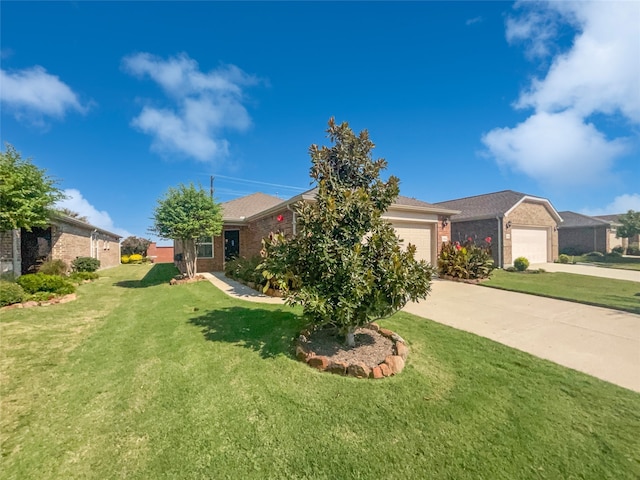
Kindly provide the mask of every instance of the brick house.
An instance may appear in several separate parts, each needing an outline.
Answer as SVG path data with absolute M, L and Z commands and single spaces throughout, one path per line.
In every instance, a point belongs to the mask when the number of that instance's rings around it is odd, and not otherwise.
M 461 211 L 452 217 L 451 237 L 453 241 L 465 242 L 469 237 L 479 242 L 488 237 L 492 237 L 492 253 L 495 264 L 500 267 L 512 265 L 515 258 L 524 257 L 532 263 L 542 263 L 551 262 L 557 259 L 559 250 L 558 237 L 558 226 L 563 220 L 548 199 L 508 190 L 498 192 L 435 203 L 435 205 Z
M 223 203 L 223 231 L 220 236 L 204 239 L 198 244 L 198 256 L 197 271 L 223 271 L 226 260 L 238 256 L 249 258 L 260 254 L 263 239 L 271 233 L 278 231 L 288 235 L 296 235 L 296 216 L 293 206 L 300 201 L 314 202 L 317 190 L 313 189 L 286 200 L 261 193 L 256 193 Z M 412 198 L 399 196 L 383 216 L 393 224 L 398 235 L 407 243 L 417 245 L 416 257 L 435 265 L 441 244 L 449 240 L 451 234 L 449 218 L 459 211 L 437 206 Z M 179 241 L 174 241 L 176 257 L 183 251 Z
M 174 246 L 157 246 L 156 242 L 151 242 L 147 249 L 147 257 L 152 259 L 153 263 L 174 263 Z
M 577 255 L 595 251 L 603 253 L 609 253 L 613 248 L 618 246 L 626 248 L 629 239 L 616 238 L 616 229 L 618 225 L 617 220 L 606 220 L 601 218 L 584 215 L 569 211 L 559 212 L 564 222 L 558 227 L 559 241 L 559 252 Z
M 0 232 L 0 268 L 2 273 L 13 272 L 17 275 L 36 272 L 41 263 L 50 260 L 63 260 L 69 267 L 72 261 L 78 257 L 88 257 L 100 259 L 101 264 L 100 269 L 120 265 L 120 236 L 77 219 L 60 214 L 55 214 L 51 220 L 49 226 L 43 228 L 37 227 L 29 231 L 24 229 Z

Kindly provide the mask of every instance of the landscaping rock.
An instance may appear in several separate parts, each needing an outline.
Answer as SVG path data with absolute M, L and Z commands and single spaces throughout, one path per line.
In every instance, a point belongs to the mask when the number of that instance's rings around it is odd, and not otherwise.
M 26 302 L 25 302 L 21 305 L 25 308 L 27 308 L 39 306 L 39 303 L 35 301 L 28 301 Z
M 402 342 L 397 342 L 395 346 L 396 346 L 396 354 L 401 357 L 404 361 L 406 361 L 409 351 L 407 346 Z
M 402 371 L 405 365 L 404 361 L 401 356 L 396 355 L 386 357 L 384 364 L 385 363 L 388 365 L 393 375 L 398 374 Z
M 323 356 L 313 356 L 307 360 L 308 365 L 321 371 L 322 371 L 326 370 L 329 365 L 329 360 L 327 357 Z
M 330 373 L 342 375 L 346 375 L 348 366 L 346 363 L 342 362 L 331 362 L 326 371 L 330 372 Z
M 383 378 L 384 376 L 380 367 L 381 366 L 377 366 L 372 369 L 370 374 L 371 378 L 378 379 Z
M 359 378 L 368 378 L 372 370 L 362 362 L 358 362 L 350 365 L 347 369 L 347 374 L 354 377 Z
M 400 342 L 405 343 L 404 339 L 399 335 L 395 333 L 392 334 L 391 339 L 395 342 Z
M 373 322 L 368 325 L 367 324 L 367 329 L 368 328 L 377 332 L 381 329 L 380 328 L 378 324 L 374 322 Z
M 391 338 L 394 334 L 395 333 L 390 330 L 382 328 L 379 328 L 378 332 L 382 335 L 388 338 Z
M 296 357 L 298 360 L 306 362 L 309 358 L 311 356 L 309 352 L 308 352 L 302 347 L 297 345 L 296 350 Z
M 383 363 L 378 366 L 379 367 L 381 372 L 384 377 L 388 377 L 392 375 L 392 372 L 390 368 L 386 363 Z

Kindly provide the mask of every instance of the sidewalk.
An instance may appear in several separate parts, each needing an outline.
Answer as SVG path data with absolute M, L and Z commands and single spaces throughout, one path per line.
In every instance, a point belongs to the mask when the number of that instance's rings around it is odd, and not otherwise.
M 556 263 L 533 264 L 528 268 L 533 269 L 542 268 L 549 272 L 561 272 L 615 279 L 640 282 L 640 271 L 617 269 L 613 268 L 601 267 L 593 265 L 564 264 Z

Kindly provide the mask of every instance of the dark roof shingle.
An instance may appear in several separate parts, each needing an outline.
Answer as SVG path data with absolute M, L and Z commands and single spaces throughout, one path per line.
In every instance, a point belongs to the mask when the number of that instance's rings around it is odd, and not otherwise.
M 242 217 L 247 218 L 258 213 L 284 202 L 280 198 L 259 192 L 255 193 L 226 202 L 222 203 L 223 217 L 225 219 L 241 219 Z
M 610 222 L 597 218 L 585 215 L 570 211 L 564 211 L 559 213 L 563 220 L 562 224 L 557 227 L 560 228 L 565 228 L 588 227 L 596 227 L 600 226 L 605 227 L 611 224 Z
M 436 206 L 440 206 L 451 209 L 460 210 L 461 213 L 452 217 L 455 220 L 465 220 L 495 217 L 496 216 L 501 216 L 510 209 L 523 198 L 530 195 L 510 190 L 496 192 L 435 203 Z

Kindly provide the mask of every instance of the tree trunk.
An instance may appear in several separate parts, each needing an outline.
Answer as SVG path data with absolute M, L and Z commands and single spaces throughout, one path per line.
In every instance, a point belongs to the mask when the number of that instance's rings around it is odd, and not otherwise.
M 197 260 L 197 247 L 194 239 L 183 239 L 183 253 L 184 261 L 186 272 L 188 278 L 192 278 L 195 276 L 197 268 L 196 264 Z
M 350 348 L 354 348 L 355 346 L 355 327 L 351 326 L 349 326 L 347 331 L 346 338 L 346 345 Z

